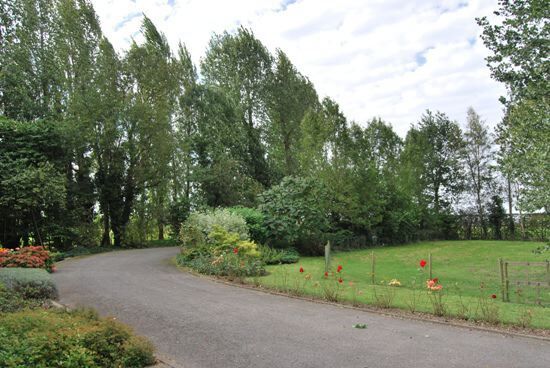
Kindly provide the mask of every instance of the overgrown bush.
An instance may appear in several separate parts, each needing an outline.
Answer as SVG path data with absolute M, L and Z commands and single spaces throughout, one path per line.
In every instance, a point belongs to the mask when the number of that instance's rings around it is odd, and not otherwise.
M 15 250 L 11 250 L 0 248 L 0 268 L 41 268 L 50 272 L 54 271 L 53 261 L 50 256 L 50 253 L 42 246 L 28 246 Z
M 57 296 L 57 290 L 55 285 L 48 272 L 42 269 L 14 268 L 5 268 L 0 270 L 0 282 L 8 289 L 13 291 L 26 299 L 55 299 Z
M 297 251 L 293 248 L 283 249 L 279 249 L 273 248 L 266 246 L 260 246 L 259 249 L 261 255 L 260 257 L 263 262 L 268 265 L 283 264 L 288 264 L 297 263 L 299 260 L 299 255 Z
M 261 244 L 265 244 L 267 242 L 267 238 L 268 230 L 265 224 L 265 217 L 263 213 L 257 209 L 253 208 L 239 206 L 237 207 L 232 207 L 227 209 L 231 212 L 237 214 L 243 217 L 248 227 L 249 234 L 251 239 L 257 243 Z
M 129 328 L 111 319 L 99 318 L 96 313 L 88 310 L 66 311 L 38 309 L 0 315 L 0 361 L 3 367 L 30 367 L 43 368 L 50 367 L 79 368 L 83 367 L 94 368 L 144 367 L 154 363 L 153 346 L 146 340 L 133 334 Z
M 206 236 L 212 232 L 215 226 L 218 226 L 229 232 L 238 234 L 241 240 L 245 240 L 249 239 L 248 227 L 243 217 L 226 209 L 219 208 L 217 209 L 210 210 L 203 212 L 195 212 L 191 214 L 182 227 L 180 231 L 180 238 L 185 235 L 184 227 L 191 228 L 201 231 L 204 236 Z

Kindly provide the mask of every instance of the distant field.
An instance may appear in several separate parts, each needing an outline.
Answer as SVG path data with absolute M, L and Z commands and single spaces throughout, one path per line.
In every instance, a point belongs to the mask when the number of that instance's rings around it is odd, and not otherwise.
M 342 265 L 341 299 L 349 301 L 353 299 L 361 303 L 374 303 L 374 288 L 371 282 L 371 253 L 375 254 L 375 279 L 376 289 L 379 295 L 387 292 L 396 294 L 391 305 L 405 309 L 415 295 L 418 299 L 417 308 L 422 311 L 430 311 L 431 305 L 426 292 L 425 283 L 428 278 L 428 265 L 423 269 L 418 265 L 421 259 L 427 260 L 431 251 L 433 277 L 437 277 L 443 287 L 444 299 L 451 314 L 460 314 L 466 305 L 470 319 L 480 315 L 480 300 L 483 302 L 494 293 L 499 297 L 495 300 L 491 299 L 491 303 L 495 303 L 503 322 L 515 322 L 527 313 L 532 313 L 532 324 L 538 327 L 550 328 L 550 290 L 546 288 L 541 290 L 542 307 L 533 305 L 535 298 L 535 288 L 524 287 L 517 293 L 516 287 L 510 287 L 510 303 L 501 302 L 501 291 L 498 259 L 502 258 L 509 261 L 544 261 L 550 258 L 550 252 L 537 255 L 531 251 L 542 244 L 533 242 L 481 241 L 437 241 L 337 253 L 333 254 L 331 270 L 335 271 L 337 265 Z M 303 257 L 298 264 L 273 266 L 268 267 L 269 275 L 253 281 L 269 288 L 297 290 L 305 294 L 315 294 L 322 296 L 323 283 L 331 282 L 324 278 L 324 257 Z M 518 268 L 509 268 L 510 279 L 527 279 L 534 281 L 549 281 L 549 276 L 545 267 L 533 268 Z M 393 279 L 399 280 L 403 286 L 390 289 L 379 285 L 386 284 Z M 300 267 L 304 268 L 304 273 L 299 272 Z

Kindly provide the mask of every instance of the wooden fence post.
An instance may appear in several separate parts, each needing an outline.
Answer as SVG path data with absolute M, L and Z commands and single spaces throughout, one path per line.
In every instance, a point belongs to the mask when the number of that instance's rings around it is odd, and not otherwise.
M 374 286 L 375 282 L 375 258 L 374 251 L 372 251 L 371 254 L 371 282 Z
M 331 244 L 329 240 L 325 246 L 325 272 L 329 272 L 330 268 L 331 246 Z
M 503 301 L 505 301 L 505 289 L 504 282 L 505 284 L 504 277 L 504 273 L 503 262 L 502 258 L 499 258 L 499 265 L 501 284 L 501 296 Z
M 429 256 L 429 262 L 428 260 L 429 266 L 429 279 L 431 280 L 433 279 L 432 274 L 432 255 L 430 251 Z
M 504 263 L 504 268 L 505 286 L 505 301 L 508 302 L 509 302 L 509 287 L 508 268 L 508 263 L 506 260 Z

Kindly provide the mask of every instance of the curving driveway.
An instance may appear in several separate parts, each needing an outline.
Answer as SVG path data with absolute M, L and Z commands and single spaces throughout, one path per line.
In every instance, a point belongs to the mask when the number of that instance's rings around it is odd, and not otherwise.
M 168 261 L 178 252 L 177 248 L 154 249 L 122 251 L 63 261 L 54 276 L 60 292 L 61 302 L 71 306 L 84 305 L 95 307 L 101 314 L 114 316 L 150 339 L 162 355 L 168 356 L 185 368 L 206 367 L 329 367 L 333 368 L 354 367 L 526 367 L 550 367 L 550 342 L 447 326 L 427 322 L 403 320 L 371 313 L 268 294 L 252 290 L 229 286 L 181 272 Z M 368 328 L 364 330 L 351 328 L 354 323 L 368 323 Z

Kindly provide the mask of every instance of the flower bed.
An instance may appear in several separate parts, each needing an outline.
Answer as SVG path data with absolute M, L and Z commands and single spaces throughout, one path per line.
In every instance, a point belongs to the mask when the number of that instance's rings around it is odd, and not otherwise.
M 15 250 L 11 250 L 3 248 L 0 248 L 0 268 L 39 268 L 47 270 L 49 272 L 55 272 L 55 268 L 53 260 L 50 255 L 50 252 L 42 246 L 26 246 L 28 247 L 16 248 Z

